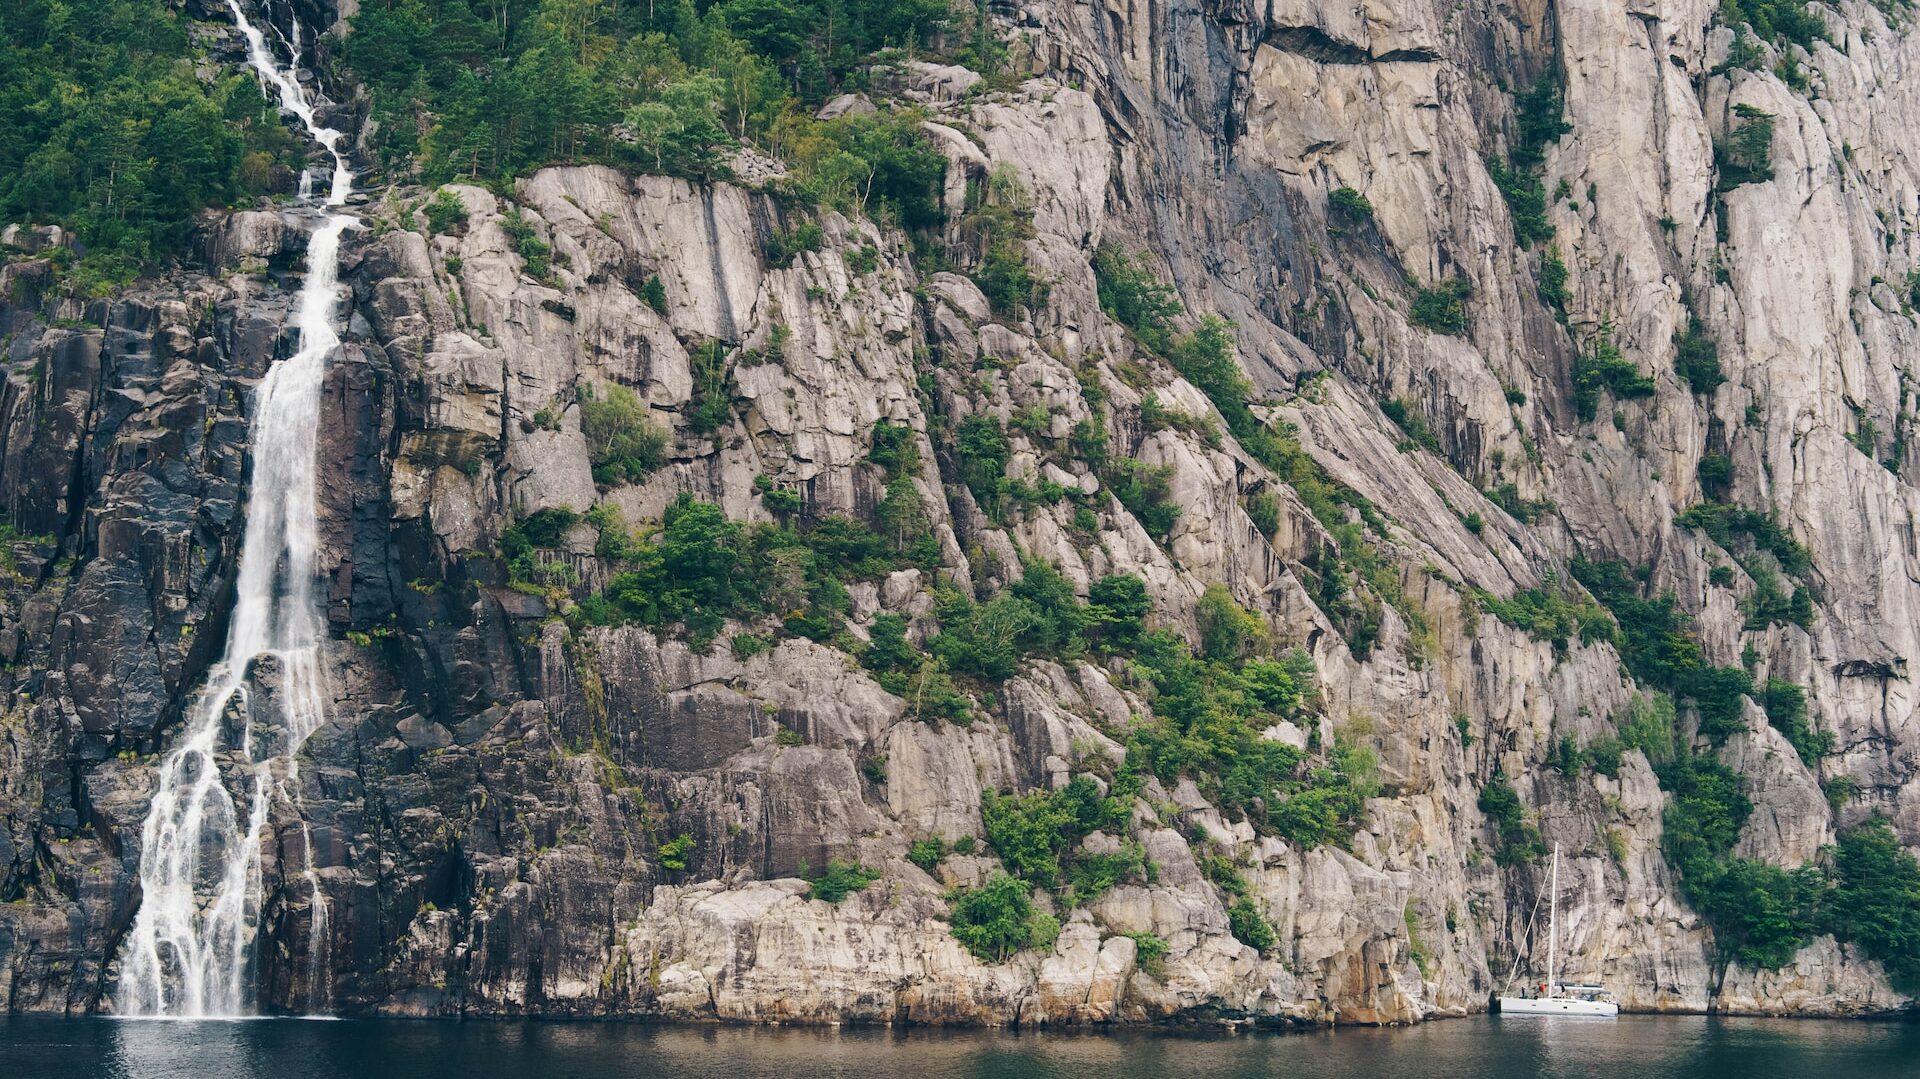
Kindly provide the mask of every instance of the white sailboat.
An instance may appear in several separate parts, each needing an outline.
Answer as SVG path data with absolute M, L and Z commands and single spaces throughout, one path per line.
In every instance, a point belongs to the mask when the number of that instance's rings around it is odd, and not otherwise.
M 1508 1015 L 1563 1015 L 1597 1017 L 1613 1017 L 1618 1015 L 1618 1005 L 1602 986 L 1558 983 L 1557 978 L 1557 884 L 1559 845 L 1555 844 L 1548 891 L 1550 912 L 1546 979 L 1541 985 L 1538 995 L 1516 996 L 1501 995 L 1494 1000 L 1494 1011 Z

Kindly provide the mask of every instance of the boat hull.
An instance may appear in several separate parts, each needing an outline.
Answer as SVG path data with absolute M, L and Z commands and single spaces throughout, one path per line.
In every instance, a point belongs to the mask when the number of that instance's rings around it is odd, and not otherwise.
M 1555 998 L 1522 998 L 1500 997 L 1497 1001 L 1497 1009 L 1501 1015 L 1556 1015 L 1598 1017 L 1613 1017 L 1618 1015 L 1618 1006 L 1616 1002 Z

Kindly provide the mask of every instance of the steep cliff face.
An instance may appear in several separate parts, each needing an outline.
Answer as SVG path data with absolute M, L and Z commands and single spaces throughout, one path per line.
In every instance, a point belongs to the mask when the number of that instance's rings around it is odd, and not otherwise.
M 1562 971 L 1609 986 L 1627 1008 L 1857 1014 L 1907 1007 L 1861 947 L 1820 934 L 1777 970 L 1744 960 L 1688 904 L 1662 846 L 1669 795 L 1639 748 L 1604 768 L 1568 762 L 1677 686 L 1681 735 L 1736 771 L 1751 803 L 1733 854 L 1793 868 L 1878 811 L 1920 843 L 1912 675 L 1920 601 L 1906 388 L 1920 186 L 1905 148 L 1920 125 L 1913 39 L 1867 3 L 1825 8 L 1829 39 L 1803 48 L 1734 36 L 1708 3 L 1612 5 L 1070 5 L 1040 1 L 1003 26 L 1034 78 L 991 92 L 962 70 L 906 63 L 872 91 L 921 104 L 942 155 L 954 251 L 984 190 L 1032 222 L 1016 241 L 1045 301 L 996 309 L 958 262 L 941 271 L 904 234 L 756 190 L 583 167 L 545 169 L 506 196 L 455 184 L 465 224 L 433 233 L 418 188 L 368 202 L 348 243 L 346 343 L 328 371 L 320 494 L 333 701 L 266 840 L 259 990 L 263 1008 L 955 1023 L 1077 1023 L 1217 1016 L 1308 1022 L 1401 1022 L 1480 1009 L 1531 944 L 1544 863 L 1506 855 L 1515 828 L 1562 848 Z M 45 264 L 23 256 L 0 268 L 10 366 L 0 410 L 0 498 L 15 529 L 0 621 L 9 702 L 0 747 L 0 1002 L 26 1011 L 109 1008 L 154 766 L 222 636 L 245 497 L 249 388 L 291 345 L 284 330 L 305 243 L 296 218 L 261 209 L 207 221 L 202 264 L 85 305 L 38 298 Z M 1153 867 L 1058 915 L 1058 940 L 990 964 L 954 939 L 944 897 L 999 870 L 982 833 L 983 791 L 1058 789 L 1080 774 L 1112 782 L 1157 695 L 1136 663 L 1101 653 L 1033 659 L 999 685 L 967 684 L 974 722 L 933 721 L 854 658 L 882 614 L 904 615 L 915 643 L 938 631 L 936 583 L 986 597 L 1021 577 L 1024 559 L 1050 562 L 1080 594 L 1111 573 L 1142 579 L 1157 623 L 1198 642 L 1206 587 L 1218 584 L 1319 672 L 1315 703 L 1266 732 L 1320 762 L 1336 744 L 1372 750 L 1380 783 L 1349 840 L 1307 847 L 1222 810 L 1191 779 L 1148 776 L 1126 822 L 1085 838 L 1095 854 L 1136 841 Z M 510 528 L 551 509 L 654 523 L 685 493 L 742 522 L 872 520 L 904 479 L 939 557 L 851 582 L 846 633 L 727 644 L 766 625 L 729 623 L 714 644 L 576 613 L 622 569 L 591 523 L 568 516 L 535 546 L 538 586 L 496 554 Z M 1652 685 L 1629 636 L 1528 632 L 1500 603 L 1517 595 L 1582 598 L 1573 563 L 1625 563 L 1641 597 L 1672 590 L 1708 667 L 1745 669 L 1756 688 L 1706 732 L 1688 684 Z M 1285 474 L 1098 297 L 1103 247 L 1172 282 L 1187 312 L 1228 317 L 1257 418 L 1298 437 Z M 622 386 L 670 436 L 658 468 L 597 480 L 582 413 Z M 954 433 L 977 415 L 1004 423 L 1003 477 L 1058 494 L 982 508 Z M 1170 523 L 1083 452 L 1081 435 L 1103 428 L 1111 456 L 1162 471 Z M 1513 99 L 1546 75 L 1564 90 L 1566 131 L 1540 136 Z M 854 861 L 880 876 L 836 905 L 797 877 Z M 1264 950 L 1241 942 L 1233 877 L 1276 938 Z M 1715 341 L 1722 383 L 1676 369 L 1676 348 Z M 1805 687 L 1801 725 L 1759 706 L 1772 683 Z M 907 431 L 900 475 L 874 460 L 876 424 Z M 1502 822 L 1482 791 L 1511 782 L 1525 819 Z M 910 862 L 910 844 L 937 837 L 969 852 Z M 1769 175 L 1741 155 L 1764 112 Z M 1432 290 L 1453 278 L 1470 286 L 1436 317 Z M 310 865 L 330 915 L 313 917 Z

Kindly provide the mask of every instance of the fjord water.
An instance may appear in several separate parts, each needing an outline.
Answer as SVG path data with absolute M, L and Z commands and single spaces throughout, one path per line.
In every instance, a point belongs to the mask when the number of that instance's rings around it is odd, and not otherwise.
M 281 66 L 237 0 L 228 6 L 249 47 L 250 63 L 280 103 L 332 157 L 331 181 L 324 204 L 307 208 L 319 219 L 308 243 L 306 275 L 295 301 L 296 353 L 272 366 L 256 391 L 252 423 L 251 493 L 227 644 L 187 715 L 186 728 L 159 767 L 158 781 L 141 837 L 141 904 L 126 943 L 115 1007 L 122 1014 L 191 1017 L 239 1015 L 251 1010 L 251 970 L 261 895 L 260 841 L 274 800 L 296 797 L 297 749 L 325 718 L 320 649 L 323 633 L 312 587 L 316 564 L 315 469 L 319 404 L 326 359 L 339 342 L 335 324 L 340 240 L 355 218 L 336 211 L 351 195 L 352 177 L 340 145 L 341 133 L 318 123 L 314 105 L 292 65 Z M 311 865 L 311 837 L 307 835 L 305 872 L 312 895 L 312 939 L 324 938 L 326 906 Z M 277 667 L 270 709 L 264 708 L 254 677 L 263 658 Z M 311 977 L 316 1006 L 324 1007 L 324 979 Z
M 882 1079 L 909 1074 L 917 1079 L 1238 1079 L 1242 1077 L 1470 1079 L 1731 1077 L 1881 1079 L 1920 1075 L 1920 1027 L 1912 1023 L 1653 1017 L 1574 1021 L 1481 1017 L 1404 1028 L 1202 1037 L 1138 1032 L 1091 1034 L 677 1027 L 614 1023 L 339 1021 L 156 1022 L 30 1017 L 0 1018 L 0 1070 L 10 1077 L 83 1076 L 111 1079 L 410 1079 L 451 1075 L 467 1079 L 651 1079 Z

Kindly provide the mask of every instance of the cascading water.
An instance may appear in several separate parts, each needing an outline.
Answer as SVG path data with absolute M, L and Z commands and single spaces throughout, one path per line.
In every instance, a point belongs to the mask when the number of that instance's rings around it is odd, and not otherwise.
M 125 947 L 115 1009 L 123 1014 L 188 1017 L 235 1016 L 251 1011 L 251 968 L 261 904 L 261 838 L 273 799 L 295 797 L 298 748 L 326 717 L 320 649 L 325 637 L 313 590 L 316 565 L 315 467 L 320 393 L 327 357 L 340 344 L 335 322 L 341 236 L 357 222 L 337 210 L 351 195 L 352 179 L 337 131 L 322 126 L 296 72 L 297 46 L 283 69 L 237 0 L 227 5 L 248 44 L 251 67 L 333 159 L 331 184 L 307 250 L 308 267 L 293 316 L 299 351 L 271 367 L 257 390 L 251 433 L 254 447 L 249 510 L 227 645 L 191 708 L 180 743 L 165 757 L 141 837 L 141 905 Z M 304 836 L 315 958 L 326 933 L 326 904 L 313 868 L 311 835 Z M 254 675 L 265 661 L 277 666 L 271 720 L 256 725 Z M 318 965 L 310 973 L 310 1001 L 326 1004 Z M 224 759 L 234 791 L 220 771 Z

